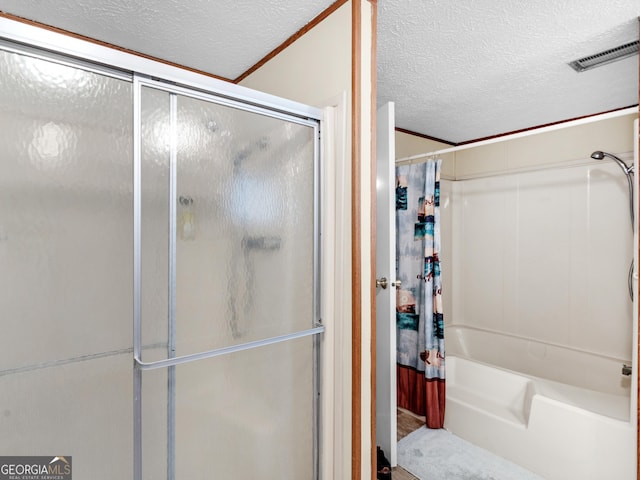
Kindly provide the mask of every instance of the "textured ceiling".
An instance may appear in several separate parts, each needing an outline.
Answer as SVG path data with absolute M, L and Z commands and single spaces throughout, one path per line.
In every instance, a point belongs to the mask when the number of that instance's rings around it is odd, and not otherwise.
M 638 57 L 629 58 L 579 75 L 567 66 L 568 61 L 638 39 L 640 4 L 637 0 L 458 0 L 451 2 L 436 0 L 383 0 L 378 2 L 378 102 L 395 101 L 397 127 L 456 143 L 638 104 Z M 334 0 L 137 0 L 0 0 L 0 10 L 230 79 L 236 78 L 330 5 Z
M 454 142 L 461 142 L 638 104 L 638 56 L 578 74 L 566 62 L 638 39 L 638 19 L 640 4 L 637 0 L 529 0 L 525 1 L 459 0 L 452 2 L 432 0 L 385 0 L 379 3 L 378 78 L 378 102 L 396 101 L 396 126 Z
M 0 0 L 0 10 L 9 13 L 149 55 L 234 80 L 332 4 L 334 0 L 167 0 L 73 0 L 54 1 L 32 0 Z

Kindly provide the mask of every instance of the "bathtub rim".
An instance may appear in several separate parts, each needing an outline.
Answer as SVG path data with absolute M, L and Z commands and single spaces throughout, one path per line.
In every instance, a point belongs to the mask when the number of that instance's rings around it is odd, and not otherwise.
M 535 342 L 542 345 L 569 350 L 581 354 L 585 354 L 591 357 L 596 357 L 622 364 L 623 363 L 632 365 L 632 371 L 636 372 L 636 355 L 632 355 L 632 360 L 624 360 L 616 357 L 594 353 L 578 348 L 566 346 L 558 343 L 541 341 L 530 337 L 518 335 L 481 327 L 477 327 L 461 324 L 449 324 L 445 326 L 445 369 L 446 367 L 446 358 L 450 357 L 463 359 L 468 361 L 533 380 L 533 381 L 550 382 L 551 384 L 570 385 L 565 383 L 522 372 L 492 363 L 480 360 L 476 358 L 460 353 L 453 353 L 449 354 L 446 349 L 446 331 L 449 327 L 453 327 L 513 338 L 517 340 Z M 638 416 L 637 405 L 637 381 L 636 376 L 632 373 L 629 384 L 628 393 L 622 395 L 606 392 L 600 392 L 596 390 L 580 386 L 572 385 L 573 387 L 580 388 L 588 392 L 595 392 L 602 393 L 627 399 L 629 403 L 629 410 L 623 419 L 603 414 L 603 415 L 620 422 L 628 423 L 637 429 L 637 420 Z M 590 409 L 582 407 L 577 407 L 589 412 L 600 415 L 600 413 L 591 411 Z M 637 328 L 635 320 L 633 329 Z
M 566 384 L 565 383 L 539 377 L 478 360 L 467 356 L 456 354 L 451 354 L 448 358 L 476 364 L 490 369 L 494 369 L 512 375 L 526 379 L 528 384 L 526 388 L 533 389 L 525 394 L 528 396 L 528 408 L 530 409 L 533 397 L 538 396 L 543 398 L 547 401 L 561 406 L 567 408 L 579 410 L 584 414 L 588 416 L 595 416 L 604 418 L 608 421 L 618 422 L 625 425 L 628 424 L 634 428 L 636 427 L 634 413 L 633 395 L 630 391 L 630 396 L 624 395 L 618 395 L 611 393 L 606 393 Z M 572 402 L 564 402 L 545 392 L 540 386 L 545 384 L 553 386 L 558 385 L 562 388 L 567 387 L 572 390 L 582 390 L 586 392 L 594 392 L 599 395 L 624 398 L 629 401 L 629 408 L 624 417 L 617 416 L 595 411 L 585 406 L 573 404 Z M 527 420 L 522 426 L 526 429 L 528 425 L 528 418 L 531 410 L 526 410 L 525 415 Z M 486 411 L 470 406 L 470 407 L 481 411 L 486 414 Z M 502 417 L 500 421 L 505 421 Z

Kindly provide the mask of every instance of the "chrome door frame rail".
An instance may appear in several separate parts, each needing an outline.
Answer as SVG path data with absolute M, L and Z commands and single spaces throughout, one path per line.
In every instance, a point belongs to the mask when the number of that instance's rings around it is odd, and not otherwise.
M 288 341 L 316 335 L 324 333 L 326 327 L 322 326 L 318 326 L 311 329 L 244 343 L 201 352 L 152 362 L 143 362 L 139 358 L 135 358 L 135 362 L 139 369 L 144 371 L 165 368 L 188 363 L 200 360 L 229 354 Z

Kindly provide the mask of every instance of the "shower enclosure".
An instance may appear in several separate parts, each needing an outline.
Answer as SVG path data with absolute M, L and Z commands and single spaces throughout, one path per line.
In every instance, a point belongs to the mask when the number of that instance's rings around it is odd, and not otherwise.
M 319 112 L 271 98 L 265 103 L 245 90 L 229 88 L 225 93 L 183 87 L 136 73 L 77 60 L 2 40 L 0 47 L 0 162 L 0 299 L 3 331 L 0 341 L 0 451 L 4 455 L 71 457 L 75 478 L 242 478 L 283 479 L 318 478 L 320 333 L 319 254 Z

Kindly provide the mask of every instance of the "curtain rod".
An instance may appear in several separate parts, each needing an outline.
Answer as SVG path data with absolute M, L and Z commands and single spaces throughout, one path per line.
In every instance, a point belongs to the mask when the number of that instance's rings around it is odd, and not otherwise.
M 537 134 L 544 133 L 561 129 L 608 119 L 639 112 L 638 106 L 623 109 L 612 112 L 605 113 L 552 125 L 524 131 L 516 133 L 479 141 L 459 146 L 451 147 L 443 149 L 396 159 L 395 165 L 403 165 L 425 161 L 430 157 L 491 144 L 515 139 Z

